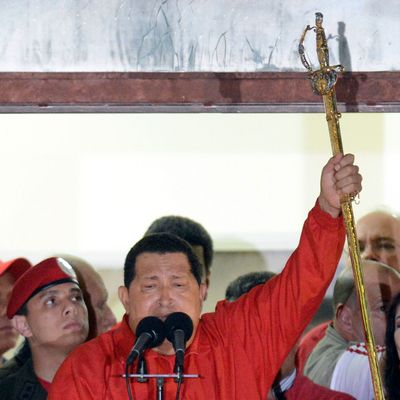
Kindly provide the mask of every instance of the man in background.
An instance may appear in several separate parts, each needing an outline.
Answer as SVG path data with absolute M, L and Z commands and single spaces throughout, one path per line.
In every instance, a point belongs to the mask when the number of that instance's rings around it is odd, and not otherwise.
M 90 338 L 96 337 L 112 328 L 117 323 L 116 318 L 113 312 L 107 303 L 108 299 L 108 293 L 103 280 L 99 273 L 88 262 L 81 258 L 73 255 L 62 254 L 56 256 L 63 258 L 72 266 L 76 273 L 82 290 L 84 295 L 84 299 L 89 312 Z
M 349 265 L 340 275 L 335 284 L 333 298 L 335 309 L 334 321 L 329 325 L 324 336 L 311 353 L 305 365 L 304 374 L 318 384 L 349 393 L 357 398 L 368 398 L 359 395 L 359 388 L 363 393 L 372 392 L 372 384 L 369 372 L 363 377 L 365 381 L 361 382 L 361 371 L 366 370 L 361 364 L 368 366 L 368 360 L 366 351 L 359 367 L 354 367 L 354 373 L 358 376 L 357 380 L 353 379 L 355 386 L 351 388 L 343 384 L 343 379 L 336 379 L 346 367 L 346 362 L 350 360 L 346 352 L 352 352 L 351 346 L 356 343 L 359 348 L 357 352 L 365 350 L 365 339 L 361 311 L 356 292 L 352 270 Z M 396 270 L 384 264 L 369 260 L 363 260 L 361 266 L 363 270 L 366 296 L 368 301 L 371 325 L 378 351 L 378 356 L 382 355 L 385 343 L 386 321 L 386 312 L 393 298 L 400 290 L 400 275 Z
M 370 260 L 380 262 L 389 266 L 400 272 L 400 221 L 398 217 L 385 211 L 374 211 L 367 214 L 359 219 L 356 226 L 361 258 L 366 260 Z M 324 337 L 327 327 L 333 321 L 328 321 L 318 325 L 307 333 L 301 341 L 296 356 L 296 362 L 298 367 L 302 370 L 310 354 L 319 341 Z
M 183 239 L 190 244 L 194 252 L 198 258 L 202 266 L 203 270 L 204 282 L 208 288 L 210 283 L 211 267 L 214 254 L 213 247 L 213 242 L 211 236 L 201 224 L 191 219 L 180 216 L 164 216 L 151 223 L 145 234 L 145 235 L 157 233 L 169 233 L 174 234 Z
M 382 211 L 374 211 L 360 218 L 357 224 L 357 234 L 359 242 L 360 254 L 363 259 L 378 261 L 390 266 L 400 272 L 400 222 L 399 218 L 389 213 Z
M 30 262 L 24 258 L 18 258 L 5 262 L 0 262 L 0 368 L 4 365 L 5 361 L 4 354 L 16 346 L 19 335 L 12 325 L 10 320 L 7 318 L 6 311 L 12 288 L 16 280 L 26 271 L 31 267 Z

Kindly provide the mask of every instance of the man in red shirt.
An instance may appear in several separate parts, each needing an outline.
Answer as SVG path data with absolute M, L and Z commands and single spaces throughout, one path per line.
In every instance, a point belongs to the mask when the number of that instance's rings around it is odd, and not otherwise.
M 358 193 L 361 189 L 361 177 L 351 155 L 332 157 L 323 170 L 321 180 L 321 192 L 305 223 L 298 247 L 290 258 L 284 270 L 274 280 L 258 287 L 234 303 L 219 302 L 214 313 L 200 315 L 206 290 L 201 271 L 201 266 L 190 245 L 178 237 L 168 234 L 155 234 L 144 237 L 129 252 L 126 258 L 124 270 L 124 285 L 119 288 L 119 296 L 127 312 L 120 326 L 81 346 L 69 356 L 58 371 L 49 393 L 49 399 L 106 399 L 127 397 L 127 389 L 124 376 L 126 360 L 135 340 L 134 333 L 140 321 L 145 317 L 152 316 L 165 320 L 168 315 L 175 312 L 185 312 L 193 322 L 193 333 L 187 342 L 184 367 L 186 374 L 199 374 L 200 378 L 184 379 L 181 390 L 182 399 L 264 399 L 284 360 L 317 309 L 332 278 L 343 248 L 345 232 L 340 212 L 340 198 L 342 194 Z M 147 364 L 147 371 L 152 374 L 172 374 L 175 359 L 173 344 L 166 340 L 158 346 L 145 352 L 144 357 Z M 154 399 L 157 392 L 156 382 L 152 379 L 145 383 L 130 379 L 129 386 L 135 399 Z M 177 386 L 173 379 L 166 379 L 164 386 L 165 398 L 173 398 L 177 392 Z

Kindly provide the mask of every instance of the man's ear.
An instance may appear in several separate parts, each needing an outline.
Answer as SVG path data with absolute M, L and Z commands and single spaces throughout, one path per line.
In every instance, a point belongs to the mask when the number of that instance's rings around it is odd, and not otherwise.
M 336 326 L 341 333 L 344 334 L 349 335 L 351 338 L 354 334 L 353 329 L 353 312 L 351 308 L 345 304 L 339 304 L 336 310 Z
M 200 297 L 202 302 L 204 302 L 206 300 L 207 296 L 208 288 L 206 284 L 205 283 L 201 283 L 200 286 Z
M 13 326 L 22 336 L 27 337 L 27 338 L 32 336 L 32 332 L 31 330 L 28 322 L 26 316 L 22 315 L 15 315 L 12 319 L 11 321 Z
M 124 286 L 120 286 L 118 289 L 118 295 L 120 300 L 124 307 L 126 314 L 129 314 L 129 294 L 128 289 Z

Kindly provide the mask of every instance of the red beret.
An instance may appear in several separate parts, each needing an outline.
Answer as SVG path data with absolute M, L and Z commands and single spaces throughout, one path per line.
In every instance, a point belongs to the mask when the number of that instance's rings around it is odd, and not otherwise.
M 4 262 L 0 262 L 0 277 L 7 272 L 11 273 L 11 274 L 16 280 L 25 272 L 31 267 L 31 264 L 27 259 L 23 258 L 17 258 L 12 260 Z
M 26 302 L 35 295 L 46 288 L 59 284 L 69 282 L 78 283 L 76 275 L 72 267 L 68 262 L 61 258 L 53 257 L 42 261 L 25 272 L 16 282 L 13 287 L 7 309 L 7 316 L 10 320 Z

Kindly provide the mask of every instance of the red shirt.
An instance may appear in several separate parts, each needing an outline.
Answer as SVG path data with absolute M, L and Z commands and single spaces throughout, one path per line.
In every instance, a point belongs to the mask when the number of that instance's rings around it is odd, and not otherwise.
M 289 390 L 284 393 L 286 400 L 351 400 L 355 398 L 348 394 L 332 390 L 323 386 L 321 386 L 313 382 L 308 378 L 301 374 L 297 374 L 293 386 Z
M 46 391 L 47 392 L 49 391 L 51 384 L 51 382 L 49 382 L 40 378 L 37 376 L 36 377 L 38 381 L 41 385 Z
M 215 400 L 234 399 L 264 399 L 283 361 L 318 308 L 336 269 L 344 245 L 344 228 L 342 218 L 335 219 L 323 212 L 316 205 L 310 213 L 304 226 L 299 246 L 289 259 L 283 272 L 267 282 L 254 288 L 235 302 L 219 302 L 214 313 L 203 314 L 193 340 L 185 355 L 185 374 L 201 374 L 201 379 L 185 379 L 182 385 L 181 398 L 186 400 L 197 399 Z M 125 380 L 121 376 L 124 372 L 126 359 L 135 339 L 125 317 L 122 325 L 78 347 L 65 361 L 58 371 L 49 392 L 48 400 L 127 399 Z M 173 373 L 174 356 L 163 356 L 149 349 L 145 354 L 148 373 Z M 156 385 L 152 378 L 149 383 L 132 382 L 131 386 L 135 400 L 156 398 Z M 176 384 L 172 379 L 165 382 L 164 395 L 167 400 L 175 398 Z

